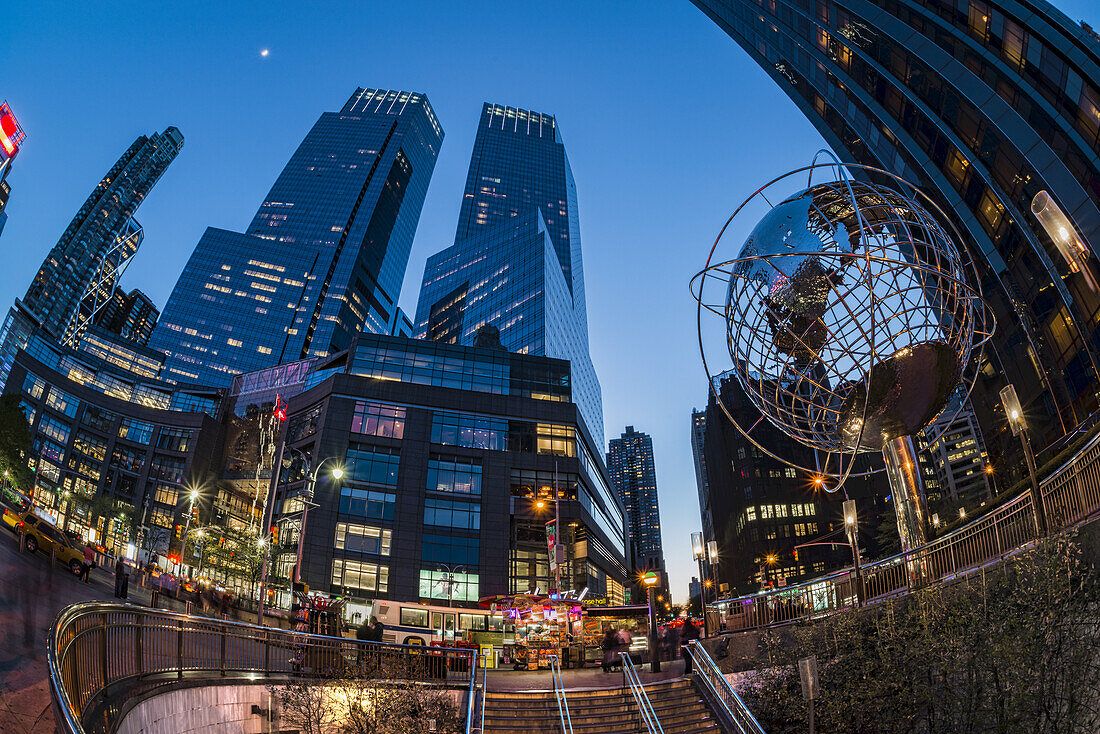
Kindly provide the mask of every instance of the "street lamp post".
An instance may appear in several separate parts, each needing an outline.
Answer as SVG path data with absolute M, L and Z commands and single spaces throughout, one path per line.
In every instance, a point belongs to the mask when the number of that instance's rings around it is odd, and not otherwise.
M 705 548 L 703 540 L 703 536 L 701 532 L 693 532 L 691 536 L 692 550 L 693 558 L 697 561 L 700 573 L 700 594 L 701 610 L 703 618 L 704 633 L 704 637 L 709 637 L 709 625 L 706 607 L 706 576 L 703 561 L 705 553 Z
M 560 498 L 558 485 L 557 464 L 555 459 L 554 480 L 554 496 L 553 500 L 555 517 L 554 518 L 554 541 L 552 546 L 548 546 L 548 559 L 554 572 L 554 591 L 561 595 L 561 565 L 562 559 L 559 555 L 558 548 L 563 545 L 559 542 L 562 536 L 562 532 L 560 524 Z M 536 499 L 536 508 L 540 510 L 545 509 L 545 500 Z
M 857 607 L 863 604 L 864 592 L 858 543 L 858 527 L 856 505 L 855 501 L 848 499 L 843 504 L 844 524 L 852 554 L 856 585 Z
M 303 554 L 305 532 L 309 506 L 317 506 L 312 503 L 313 495 L 320 469 L 324 464 L 338 457 L 326 457 L 312 470 L 306 490 L 305 496 L 302 500 L 303 505 L 299 531 L 294 577 L 295 584 L 301 584 L 301 569 Z M 343 475 L 343 470 L 339 467 L 334 467 L 329 474 L 335 479 L 340 479 Z M 304 454 L 295 449 L 291 450 L 308 460 Z
M 192 489 L 189 494 L 190 502 L 188 516 L 183 535 L 183 543 L 180 554 L 181 556 L 181 561 L 186 559 L 186 552 L 187 538 L 189 531 L 190 525 L 194 512 L 194 505 L 199 496 L 199 491 L 196 489 Z
M 643 575 L 642 580 L 647 590 L 649 621 L 649 639 L 648 643 L 651 663 L 651 672 L 656 673 L 661 672 L 657 643 L 656 617 L 653 594 L 655 587 L 659 581 L 658 572 L 648 571 Z
M 1031 447 L 1029 433 L 1022 409 L 1013 385 L 1009 384 L 1000 391 L 1000 397 L 1013 434 L 1020 437 L 1024 450 L 1025 457 L 1030 479 L 1030 488 L 1034 517 L 1034 521 L 1037 537 L 1041 537 L 1046 534 L 1046 519 L 1041 492 L 1037 480 L 1034 455 Z M 960 517 L 965 516 L 960 508 Z

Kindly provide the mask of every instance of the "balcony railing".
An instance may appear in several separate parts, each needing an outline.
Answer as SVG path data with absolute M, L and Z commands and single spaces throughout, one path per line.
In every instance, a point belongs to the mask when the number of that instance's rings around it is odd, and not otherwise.
M 473 691 L 476 662 L 475 651 L 374 643 L 342 638 L 312 635 L 123 604 L 93 602 L 70 605 L 60 613 L 50 632 L 47 649 L 50 685 L 58 731 L 64 734 L 112 732 L 130 702 L 186 680 L 191 686 L 236 679 L 244 683 L 267 679 L 278 681 L 369 675 L 397 677 L 413 670 L 434 684 Z M 472 710 L 467 706 L 467 731 Z
M 917 588 L 957 578 L 1010 556 L 1037 538 L 1030 492 L 1025 492 L 1006 504 L 942 537 L 915 549 L 862 567 L 862 583 L 851 570 L 834 573 L 800 584 L 737 598 L 708 603 L 709 608 L 716 606 L 725 614 L 727 629 L 741 630 L 816 618 L 859 605 L 909 593 Z M 1100 434 L 1073 457 L 1040 483 L 1041 503 L 1051 532 L 1071 527 L 1088 519 L 1100 509 L 1100 438 Z

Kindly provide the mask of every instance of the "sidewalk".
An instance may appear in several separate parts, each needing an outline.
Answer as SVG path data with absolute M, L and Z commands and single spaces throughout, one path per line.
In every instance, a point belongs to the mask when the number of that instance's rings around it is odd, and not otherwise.
M 497 692 L 544 692 L 553 690 L 553 679 L 549 670 L 529 671 L 514 671 L 509 668 L 488 670 L 486 678 L 486 690 Z M 562 679 L 567 690 L 584 690 L 617 689 L 626 687 L 625 679 L 622 672 L 617 670 L 611 673 L 604 673 L 598 664 L 587 668 L 562 670 Z M 684 663 L 682 659 L 661 662 L 661 673 L 651 673 L 649 663 L 636 665 L 642 684 L 675 679 L 683 677 Z

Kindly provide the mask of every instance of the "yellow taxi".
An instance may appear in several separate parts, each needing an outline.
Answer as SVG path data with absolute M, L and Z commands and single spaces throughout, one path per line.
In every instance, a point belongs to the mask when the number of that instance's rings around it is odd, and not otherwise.
M 58 561 L 69 568 L 75 575 L 81 572 L 84 560 L 83 549 L 75 547 L 64 534 L 61 530 L 47 520 L 37 516 L 32 512 L 25 512 L 20 517 L 21 523 L 16 527 L 16 531 L 26 534 L 25 545 L 28 552 L 33 553 L 40 550 L 50 556 L 56 548 L 56 556 Z
M 3 511 L 2 522 L 14 531 L 21 520 L 20 515 L 30 509 L 31 501 L 27 496 L 12 487 L 2 487 L 0 491 L 0 507 Z

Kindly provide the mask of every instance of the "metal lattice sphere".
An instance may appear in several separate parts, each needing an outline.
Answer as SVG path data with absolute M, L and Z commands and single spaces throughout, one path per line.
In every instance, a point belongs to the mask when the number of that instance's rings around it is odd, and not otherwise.
M 734 259 L 722 259 L 720 234 L 706 268 L 692 283 L 701 307 L 723 318 L 732 373 L 758 410 L 780 430 L 813 449 L 842 456 L 881 449 L 890 439 L 916 434 L 932 422 L 960 386 L 968 392 L 973 376 L 968 369 L 973 351 L 990 337 L 980 293 L 968 284 L 978 282 L 954 239 L 928 210 L 930 202 L 912 186 L 884 171 L 855 166 L 862 178 L 891 182 L 887 184 L 853 180 L 840 165 L 813 165 L 778 178 L 748 200 L 783 187 L 790 191 L 792 175 L 809 170 L 810 186 L 783 198 L 754 227 Z M 814 171 L 828 167 L 837 180 L 813 184 Z M 839 462 L 825 473 L 846 472 Z M 722 230 L 725 234 L 743 204 Z

